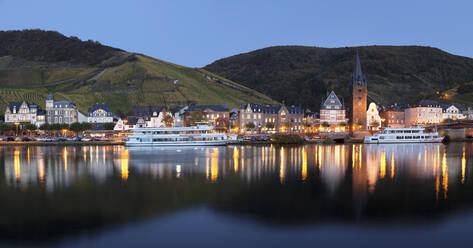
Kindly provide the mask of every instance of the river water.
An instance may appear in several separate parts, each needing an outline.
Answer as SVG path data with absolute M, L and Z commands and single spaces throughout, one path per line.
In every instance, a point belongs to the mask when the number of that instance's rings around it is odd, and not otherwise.
M 178 148 L 127 148 L 123 146 L 46 147 L 36 146 L 0 147 L 0 246 L 87 247 L 266 247 L 324 246 L 337 247 L 353 246 L 375 247 L 471 245 L 473 240 L 473 143 L 452 143 L 447 145 L 439 144 L 350 145 L 257 146 L 200 147 Z

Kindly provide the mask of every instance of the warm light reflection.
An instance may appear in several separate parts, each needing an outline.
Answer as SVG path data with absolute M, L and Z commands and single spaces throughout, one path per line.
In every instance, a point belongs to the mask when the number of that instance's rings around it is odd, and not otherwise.
M 218 148 L 213 148 L 213 152 L 210 154 L 211 158 L 211 181 L 213 182 L 217 180 L 218 176 Z
M 448 168 L 447 164 L 446 151 L 444 150 L 442 161 L 442 183 L 444 194 L 444 199 L 447 199 L 448 187 Z
M 302 156 L 303 154 L 302 163 L 302 179 L 304 182 L 307 178 L 307 150 L 304 146 L 303 151 Z
M 385 177 L 386 173 L 386 155 L 384 149 L 381 154 L 380 167 L 380 178 L 383 179 Z
M 391 179 L 393 179 L 395 175 L 395 167 L 394 156 L 394 152 L 392 152 L 391 155 Z
M 68 152 L 67 154 L 67 149 L 65 146 L 63 149 L 63 154 L 64 166 L 64 170 L 67 171 L 67 158 Z
M 38 174 L 40 182 L 44 182 L 45 171 L 44 164 L 44 159 L 42 158 L 40 158 L 38 162 Z
M 20 167 L 20 152 L 19 150 L 15 150 L 14 153 L 14 171 L 15 177 L 16 179 L 20 179 L 21 168 Z
M 465 180 L 466 166 L 465 149 L 465 147 L 463 147 L 462 151 L 461 168 L 461 175 L 462 173 L 461 179 L 461 183 L 464 184 Z
M 285 151 L 284 147 L 281 147 L 280 154 L 280 182 L 282 183 L 284 182 L 285 174 L 285 162 L 286 164 L 285 157 Z
M 237 172 L 238 172 L 239 168 L 238 169 L 239 165 L 239 151 L 237 147 L 234 147 L 233 151 L 234 167 L 234 171 Z
M 27 160 L 29 166 L 30 163 L 30 149 L 28 146 L 27 151 Z
M 127 181 L 129 174 L 128 161 L 129 163 L 129 151 L 126 149 L 122 151 L 121 156 L 121 176 L 123 181 Z

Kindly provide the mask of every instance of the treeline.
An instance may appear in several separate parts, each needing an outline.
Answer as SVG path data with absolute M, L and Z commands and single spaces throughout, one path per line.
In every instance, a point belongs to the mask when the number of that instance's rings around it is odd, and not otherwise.
M 12 31 L 0 31 L 0 57 L 8 55 L 16 56 L 34 61 L 51 62 L 57 62 L 64 61 L 79 64 L 95 65 L 113 56 L 119 49 L 114 48 L 100 44 L 99 42 L 90 40 L 86 41 L 82 41 L 76 37 L 67 37 L 55 31 L 46 31 L 35 29 L 34 30 Z

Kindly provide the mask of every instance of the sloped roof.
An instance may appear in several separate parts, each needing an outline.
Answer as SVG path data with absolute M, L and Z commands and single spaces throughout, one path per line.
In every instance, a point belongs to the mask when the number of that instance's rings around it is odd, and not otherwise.
M 75 103 L 72 102 L 65 99 L 61 99 L 63 100 L 56 101 L 55 100 L 53 104 L 54 108 L 71 108 L 76 107 Z
M 321 109 L 340 110 L 344 109 L 343 108 L 343 105 L 339 99 L 334 92 L 335 91 L 331 91 L 326 98 L 321 106 Z
M 253 113 L 258 113 L 275 114 L 279 112 L 282 106 L 275 105 L 269 106 L 265 106 L 258 104 L 242 104 L 239 109 L 247 109 L 249 105 Z M 294 114 L 303 113 L 303 109 L 297 106 L 285 106 L 289 113 Z
M 149 117 L 153 116 L 154 111 L 155 112 L 158 114 L 162 111 L 164 107 L 160 106 L 133 106 L 128 113 L 127 116 L 147 117 Z
M 9 108 L 12 113 L 15 107 L 17 110 L 20 109 L 20 108 L 23 103 L 23 101 L 19 101 L 21 102 L 10 102 L 8 106 L 8 108 Z M 26 101 L 24 101 L 28 107 L 28 108 L 32 109 L 30 108 L 38 108 L 36 109 L 41 110 L 39 106 L 33 102 L 34 103 L 30 103 Z
M 97 103 L 95 104 L 90 108 L 88 108 L 88 113 L 90 114 L 97 110 L 101 109 L 105 111 L 111 115 L 112 113 L 108 105 L 103 103 L 101 104 Z
M 210 109 L 216 112 L 227 112 L 229 111 L 227 106 L 226 104 L 222 104 L 220 105 L 195 105 L 189 106 L 189 107 L 187 111 L 203 111 L 207 109 Z

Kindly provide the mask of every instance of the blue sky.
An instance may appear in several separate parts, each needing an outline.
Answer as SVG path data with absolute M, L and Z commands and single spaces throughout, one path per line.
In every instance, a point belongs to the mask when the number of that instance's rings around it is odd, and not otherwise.
M 92 39 L 108 45 L 129 51 L 142 53 L 179 64 L 196 67 L 203 66 L 221 58 L 270 46 L 281 45 L 301 45 L 325 47 L 336 47 L 370 45 L 419 45 L 436 47 L 454 54 L 473 57 L 473 1 L 406 1 L 402 0 L 392 1 L 343 1 L 339 0 L 321 1 L 265 1 L 251 0 L 232 1 L 228 0 L 162 1 L 117 1 L 83 0 L 75 1 L 53 0 L 0 0 L 0 29 L 5 30 L 38 28 L 48 30 L 56 30 L 68 36 L 76 36 L 84 40 Z

